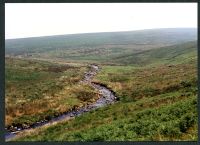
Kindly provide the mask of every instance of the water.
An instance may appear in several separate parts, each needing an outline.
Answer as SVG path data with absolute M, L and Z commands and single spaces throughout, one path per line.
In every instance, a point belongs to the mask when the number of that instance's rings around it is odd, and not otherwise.
M 91 82 L 93 78 L 97 73 L 99 71 L 99 67 L 96 65 L 90 65 L 91 69 L 90 71 L 85 73 L 84 78 L 80 83 L 85 83 L 91 86 L 97 90 L 98 90 L 101 95 L 99 99 L 97 99 L 95 103 L 76 109 L 78 110 L 73 110 L 71 111 L 54 118 L 50 119 L 49 121 L 45 120 L 36 123 L 25 129 L 26 128 L 16 128 L 16 130 L 17 131 L 13 132 L 6 130 L 5 139 L 8 140 L 9 140 L 15 137 L 17 134 L 26 130 L 28 130 L 40 127 L 46 125 L 54 123 L 61 121 L 65 119 L 69 119 L 80 115 L 82 114 L 106 105 L 111 104 L 115 102 L 117 97 L 115 96 L 114 92 L 103 85 Z

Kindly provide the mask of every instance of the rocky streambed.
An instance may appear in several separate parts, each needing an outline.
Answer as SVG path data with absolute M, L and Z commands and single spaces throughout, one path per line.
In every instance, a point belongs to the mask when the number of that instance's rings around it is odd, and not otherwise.
M 100 69 L 97 65 L 90 65 L 90 70 L 84 74 L 84 79 L 79 83 L 85 83 L 91 86 L 99 92 L 100 96 L 94 103 L 81 107 L 80 108 L 76 107 L 73 108 L 69 111 L 62 114 L 56 116 L 52 118 L 48 117 L 44 120 L 37 122 L 29 126 L 24 126 L 20 125 L 12 126 L 8 128 L 6 128 L 6 132 L 5 136 L 6 140 L 9 140 L 15 137 L 17 134 L 26 130 L 28 130 L 40 127 L 46 125 L 61 121 L 63 120 L 72 118 L 90 111 L 106 105 L 114 103 L 118 98 L 112 90 L 103 84 L 97 83 L 92 82 L 93 77 L 97 74 Z

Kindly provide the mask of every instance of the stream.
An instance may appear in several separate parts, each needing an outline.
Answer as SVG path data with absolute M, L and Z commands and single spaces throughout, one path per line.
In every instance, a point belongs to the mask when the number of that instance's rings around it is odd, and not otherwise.
M 98 91 L 100 95 L 99 99 L 98 99 L 92 104 L 87 105 L 77 109 L 73 109 L 59 116 L 52 118 L 49 120 L 43 120 L 39 122 L 37 122 L 25 128 L 19 127 L 12 127 L 14 128 L 13 130 L 15 131 L 11 131 L 7 129 L 6 130 L 5 139 L 8 140 L 9 140 L 15 137 L 18 133 L 22 133 L 23 131 L 32 129 L 47 125 L 58 122 L 63 120 L 72 118 L 78 116 L 82 114 L 106 105 L 113 104 L 117 99 L 117 98 L 114 92 L 110 89 L 105 86 L 105 85 L 97 83 L 92 82 L 93 77 L 97 74 L 100 69 L 97 65 L 90 65 L 90 70 L 84 74 L 84 79 L 79 82 L 80 84 L 84 83 L 89 85 L 91 86 Z

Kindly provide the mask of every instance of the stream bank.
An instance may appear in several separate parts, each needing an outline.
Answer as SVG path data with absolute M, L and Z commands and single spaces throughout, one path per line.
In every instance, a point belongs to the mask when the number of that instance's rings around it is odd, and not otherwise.
M 95 65 L 90 65 L 90 70 L 84 74 L 84 78 L 81 82 L 80 80 L 80 84 L 84 83 L 89 85 L 95 89 L 99 92 L 100 96 L 93 104 L 91 104 L 78 108 L 74 108 L 69 111 L 62 114 L 53 118 L 48 118 L 44 120 L 37 122 L 29 126 L 13 126 L 11 129 L 7 128 L 6 129 L 5 139 L 8 140 L 9 140 L 13 138 L 19 133 L 23 132 L 23 131 L 40 127 L 46 125 L 61 121 L 65 119 L 69 119 L 80 115 L 90 111 L 107 105 L 112 104 L 117 100 L 117 96 L 116 95 L 111 89 L 104 85 L 99 83 L 92 82 L 93 77 L 97 74 L 100 69 L 99 66 Z

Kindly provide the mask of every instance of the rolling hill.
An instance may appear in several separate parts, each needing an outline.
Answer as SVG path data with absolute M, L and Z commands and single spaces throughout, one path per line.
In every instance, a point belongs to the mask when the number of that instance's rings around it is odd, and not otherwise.
M 5 49 L 6 55 L 17 56 L 23 56 L 42 58 L 59 58 L 67 60 L 71 60 L 78 61 L 76 60 L 86 61 L 107 62 L 113 59 L 124 56 L 125 57 L 128 55 L 156 48 L 164 47 L 184 43 L 188 41 L 195 41 L 197 38 L 197 29 L 193 28 L 167 28 L 165 29 L 154 29 L 133 31 L 121 32 L 111 32 L 99 33 L 77 34 L 54 36 L 39 37 L 16 39 L 9 39 L 5 41 L 6 45 Z
M 191 41 L 187 42 L 170 46 L 162 47 L 154 49 L 144 51 L 136 53 L 128 54 L 129 55 L 124 55 L 114 58 L 112 61 L 116 63 L 117 62 L 123 64 L 131 64 L 143 66 L 143 65 L 158 64 L 173 64 L 182 63 L 194 60 L 198 59 L 197 58 L 197 42 L 195 41 Z

